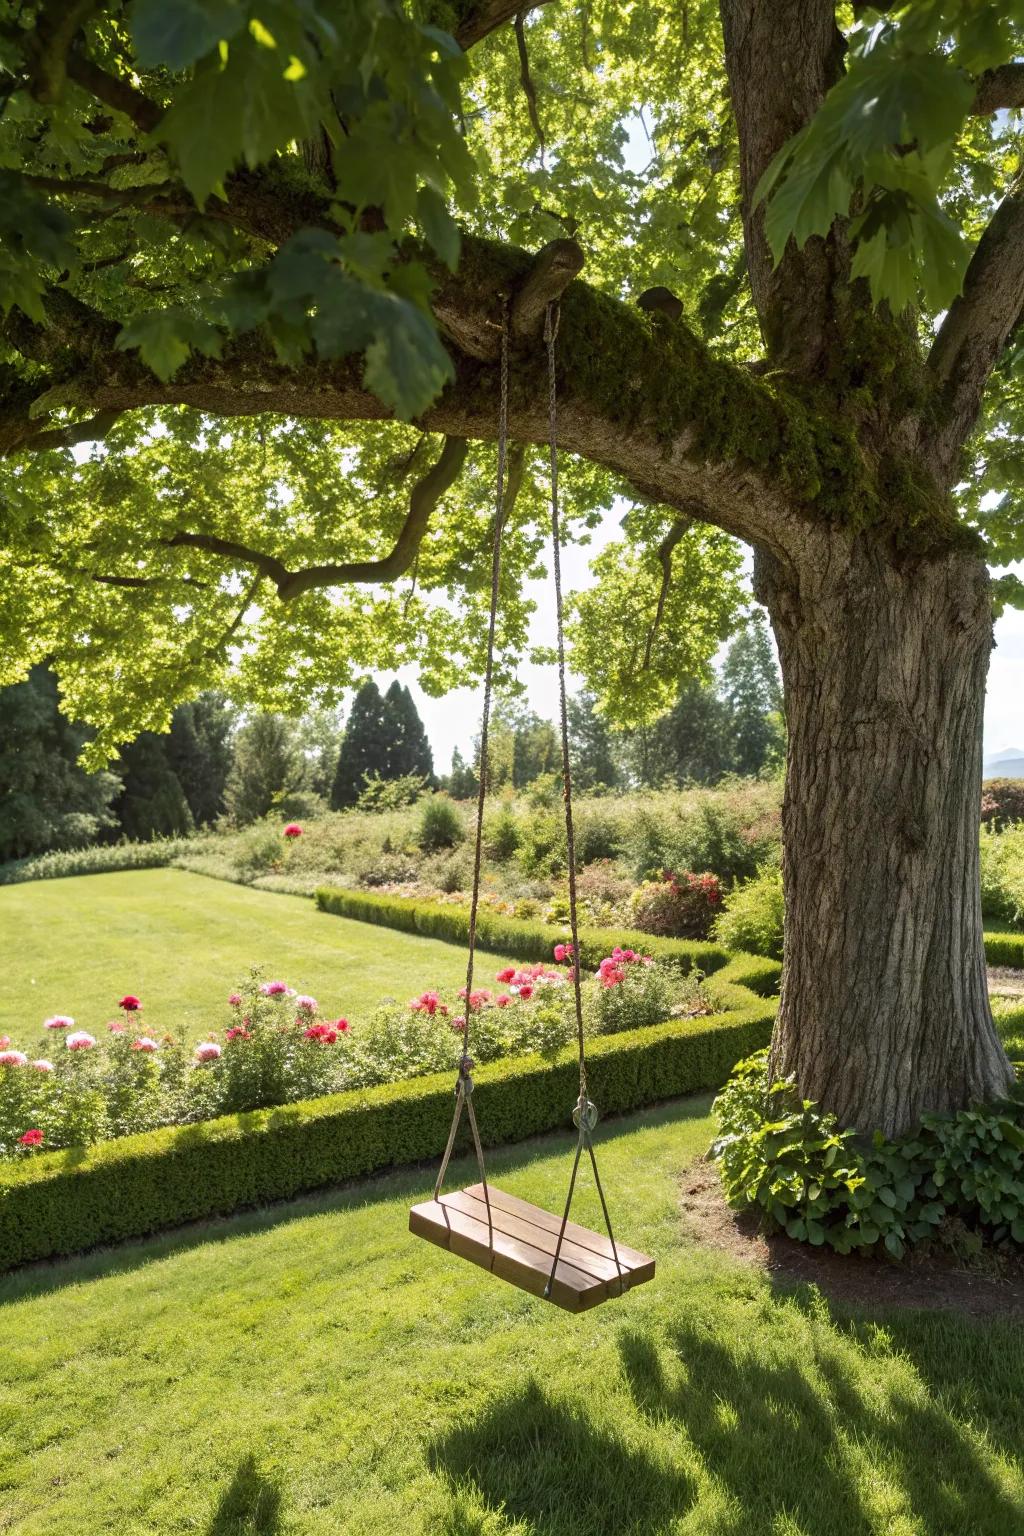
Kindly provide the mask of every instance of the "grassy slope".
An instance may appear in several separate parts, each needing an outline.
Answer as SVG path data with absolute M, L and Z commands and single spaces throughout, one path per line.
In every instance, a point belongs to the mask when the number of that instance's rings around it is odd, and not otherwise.
M 17 1043 L 35 1036 L 44 1017 L 56 1011 L 70 1013 L 81 1027 L 98 1029 L 117 1014 L 116 1000 L 130 990 L 142 997 L 146 1028 L 198 1035 L 227 1023 L 226 995 L 254 963 L 317 997 L 323 1009 L 360 1019 L 387 994 L 403 1000 L 430 986 L 457 984 L 465 975 L 465 957 L 459 948 L 437 941 L 377 929 L 317 912 L 308 900 L 256 891 L 168 868 L 42 881 L 0 888 L 0 930 L 4 960 L 0 973 L 0 1033 L 9 1033 Z M 485 955 L 478 973 L 488 981 L 504 960 Z
M 1024 1509 L 1024 1345 L 1019 1328 L 922 1313 L 848 1321 L 813 1294 L 784 1297 L 763 1277 L 680 1239 L 675 1212 L 678 1172 L 709 1140 L 706 1099 L 681 1103 L 604 1129 L 600 1159 L 622 1238 L 658 1255 L 659 1277 L 628 1297 L 575 1320 L 406 1235 L 406 1204 L 425 1195 L 429 1175 L 421 1171 L 0 1281 L 0 1526 L 24 1536 L 180 1536 L 331 1536 L 388 1531 L 388 1536 L 860 1536 L 1018 1536 Z M 557 1206 L 568 1171 L 568 1136 L 496 1155 L 493 1170 L 509 1190 Z M 595 1220 L 588 1179 L 579 1216 Z

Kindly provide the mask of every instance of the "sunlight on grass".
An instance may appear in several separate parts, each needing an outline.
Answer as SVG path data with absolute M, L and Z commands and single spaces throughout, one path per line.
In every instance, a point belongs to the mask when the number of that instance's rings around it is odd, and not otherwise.
M 241 1536 L 380 1532 L 437 1536 L 855 1536 L 1019 1536 L 1024 1499 L 1021 1330 L 937 1313 L 845 1318 L 812 1291 L 783 1295 L 762 1275 L 683 1240 L 677 1221 L 678 1172 L 707 1145 L 711 1129 L 704 1098 L 604 1126 L 599 1153 L 619 1235 L 658 1258 L 657 1279 L 623 1300 L 573 1319 L 406 1234 L 406 1207 L 429 1187 L 425 1170 L 0 1280 L 2 1509 L 21 1536 L 93 1536 L 106 1531 Z M 510 1191 L 555 1208 L 565 1192 L 570 1133 L 495 1155 L 492 1171 Z M 578 1210 L 582 1222 L 600 1222 L 589 1181 Z
M 227 1024 L 226 996 L 254 963 L 317 997 L 325 1012 L 363 1019 L 385 995 L 404 1000 L 429 987 L 458 985 L 465 978 L 465 956 L 461 947 L 350 921 L 319 912 L 308 899 L 261 892 L 170 868 L 32 882 L 0 889 L 0 931 L 3 935 L 4 965 L 0 972 L 0 1031 L 20 1039 L 54 1012 L 68 1012 L 85 1029 L 101 1029 L 117 1012 L 117 1000 L 128 990 L 142 997 L 146 1028 L 193 1036 Z M 482 955 L 479 970 L 485 978 L 514 958 Z

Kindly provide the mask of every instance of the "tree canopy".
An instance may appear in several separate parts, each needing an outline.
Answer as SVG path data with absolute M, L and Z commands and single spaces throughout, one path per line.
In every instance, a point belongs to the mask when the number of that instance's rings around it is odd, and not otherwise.
M 367 670 L 416 662 L 426 689 L 437 693 L 480 672 L 486 615 L 498 338 L 505 309 L 514 342 L 508 523 L 502 583 L 499 681 L 509 681 L 527 640 L 527 578 L 543 573 L 545 384 L 538 325 L 544 305 L 584 266 L 564 298 L 558 342 L 565 535 L 582 538 L 619 494 L 630 508 L 625 545 L 600 560 L 598 587 L 577 606 L 577 663 L 605 707 L 635 721 L 670 707 L 682 668 L 699 675 L 740 607 L 735 558 L 721 531 L 782 549 L 791 511 L 855 525 L 895 520 L 895 537 L 918 548 L 979 530 L 994 564 L 1024 552 L 1019 492 L 1023 408 L 1014 331 L 1024 303 L 1019 125 L 1024 5 L 927 0 L 878 8 L 784 1 L 767 24 L 750 4 L 609 4 L 508 4 L 501 0 L 210 0 L 0 0 L 0 352 L 1 682 L 52 656 L 70 712 L 95 728 L 94 764 L 142 728 L 165 729 L 175 705 L 215 686 L 269 710 L 333 701 Z M 549 247 L 543 272 L 524 251 Z

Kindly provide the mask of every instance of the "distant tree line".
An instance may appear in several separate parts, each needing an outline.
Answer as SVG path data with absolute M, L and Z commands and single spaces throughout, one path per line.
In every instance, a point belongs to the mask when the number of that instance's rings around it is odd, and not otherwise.
M 222 820 L 244 826 L 274 811 L 286 816 L 311 813 L 329 803 L 337 809 L 357 804 L 369 783 L 411 777 L 418 788 L 434 787 L 432 758 L 424 729 L 409 690 L 395 680 L 383 695 L 371 679 L 357 691 L 346 731 L 338 711 L 318 711 L 295 721 L 278 714 L 243 715 L 220 693 L 208 693 L 175 710 L 168 733 L 145 732 L 125 747 L 109 771 L 89 775 L 77 763 L 88 732 L 62 715 L 55 674 L 45 665 L 38 665 L 24 682 L 0 689 L 0 861 L 125 837 L 140 840 L 187 834 Z
M 25 681 L 0 690 L 0 861 L 100 841 L 184 835 L 222 820 L 241 827 L 273 812 L 288 816 L 390 803 L 381 788 L 395 785 L 406 798 L 439 786 L 458 799 L 476 794 L 479 741 L 453 753 L 451 773 L 438 781 L 426 732 L 409 689 L 395 679 L 383 694 L 372 678 L 357 689 L 344 729 L 340 713 L 323 709 L 296 720 L 276 714 L 241 715 L 222 694 L 208 693 L 175 710 L 168 733 L 145 732 L 125 747 L 110 771 L 87 775 L 76 762 L 88 733 L 62 715 L 54 674 L 42 664 Z M 570 699 L 571 758 L 576 786 L 582 792 L 636 785 L 714 781 L 728 773 L 757 774 L 782 760 L 781 700 L 774 656 L 763 623 L 752 622 L 733 641 L 713 687 L 685 686 L 674 709 L 644 732 L 622 735 L 597 713 L 586 693 Z M 548 784 L 554 791 L 561 768 L 561 745 L 555 725 L 518 702 L 498 699 L 490 723 L 489 792 Z

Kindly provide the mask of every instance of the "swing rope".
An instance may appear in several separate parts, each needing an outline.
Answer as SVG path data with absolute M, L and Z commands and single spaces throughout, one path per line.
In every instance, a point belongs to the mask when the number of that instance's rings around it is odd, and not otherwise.
M 588 1152 L 619 1279 L 620 1292 L 626 1288 L 626 1279 L 619 1257 L 607 1204 L 599 1176 L 592 1135 L 599 1113 L 588 1097 L 581 981 L 581 962 L 578 928 L 574 827 L 566 684 L 566 672 L 561 578 L 557 432 L 556 344 L 560 314 L 558 303 L 549 303 L 545 312 L 544 337 L 547 355 L 552 550 L 557 634 L 557 664 L 559 691 L 564 807 L 565 814 L 572 969 L 579 1067 L 579 1100 L 572 1116 L 578 1131 L 578 1140 L 563 1214 L 544 1297 L 550 1298 L 569 1218 L 581 1156 L 585 1146 Z
M 549 1300 L 569 1219 L 582 1152 L 587 1149 L 618 1276 L 620 1293 L 628 1287 L 628 1277 L 621 1262 L 599 1173 L 592 1137 L 599 1113 L 588 1095 L 580 966 L 574 836 L 561 575 L 557 440 L 556 347 L 560 309 L 554 301 L 545 310 L 544 338 L 547 356 L 552 549 L 555 596 L 563 790 L 566 831 L 572 970 L 579 1069 L 579 1098 L 572 1117 L 579 1133 L 569 1186 L 544 1297 Z M 489 1247 L 493 1247 L 493 1221 L 483 1152 L 473 1104 L 472 1058 L 470 1052 L 474 964 L 482 863 L 483 827 L 488 771 L 488 748 L 493 679 L 493 659 L 500 580 L 501 541 L 508 512 L 505 493 L 508 430 L 509 312 L 507 298 L 502 305 L 497 483 L 491 569 L 490 603 L 481 734 L 473 877 L 470 912 L 463 1042 L 455 1091 L 456 1102 L 451 1127 L 434 1190 L 434 1200 L 439 1201 L 464 1108 L 470 1126 L 487 1213 Z
M 508 425 L 509 311 L 507 297 L 503 303 L 501 326 L 497 479 L 491 566 L 490 601 L 481 731 L 474 860 L 469 926 L 465 1006 L 461 1054 L 455 1091 L 456 1104 L 447 1144 L 435 1185 L 434 1199 L 439 1200 L 463 1110 L 466 1110 L 474 1144 L 487 1213 L 489 1243 L 493 1246 L 493 1224 L 484 1158 L 472 1100 L 473 1086 L 470 1044 L 476 936 L 481 877 L 484 815 L 488 772 L 489 727 L 493 681 L 494 646 L 500 582 L 501 542 L 508 510 L 505 495 Z

